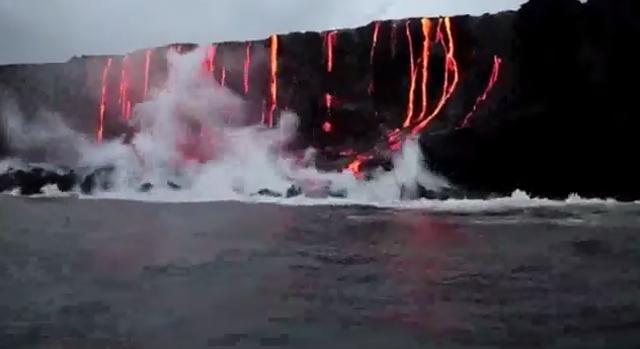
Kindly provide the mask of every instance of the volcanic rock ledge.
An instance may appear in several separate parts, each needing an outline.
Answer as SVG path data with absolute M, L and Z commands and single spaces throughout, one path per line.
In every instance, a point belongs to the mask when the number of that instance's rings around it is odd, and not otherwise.
M 276 126 L 282 110 L 291 110 L 300 116 L 299 136 L 290 146 L 291 150 L 312 146 L 320 149 L 319 167 L 329 169 L 348 167 L 358 174 L 388 158 L 406 138 L 418 135 L 430 168 L 446 177 L 465 191 L 506 194 L 518 188 L 539 196 L 561 198 L 573 192 L 588 197 L 612 197 L 625 200 L 640 200 L 639 171 L 630 157 L 639 145 L 636 136 L 640 125 L 633 87 L 640 75 L 630 48 L 640 35 L 640 4 L 633 0 L 591 0 L 584 4 L 576 0 L 532 0 L 519 10 L 478 17 L 422 18 L 375 22 L 360 28 L 314 33 L 294 33 L 274 36 L 262 41 L 217 43 L 207 47 L 202 69 L 249 102 L 246 112 L 254 121 Z M 162 86 L 167 76 L 166 50 L 191 51 L 196 45 L 180 44 L 139 51 L 123 57 L 82 57 L 58 64 L 0 66 L 0 82 L 5 96 L 13 97 L 28 120 L 41 108 L 62 113 L 73 128 L 101 139 L 108 139 L 126 132 L 128 119 L 138 103 L 146 99 L 153 88 Z M 25 156 L 10 148 L 6 136 L 0 138 L 0 155 Z

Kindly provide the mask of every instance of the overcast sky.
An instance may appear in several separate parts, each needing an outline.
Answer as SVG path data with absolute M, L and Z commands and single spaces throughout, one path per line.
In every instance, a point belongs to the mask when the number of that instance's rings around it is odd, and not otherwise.
M 120 54 L 144 47 L 157 46 L 175 42 L 206 42 L 262 38 L 270 34 L 301 30 L 320 30 L 361 25 L 376 19 L 463 14 L 477 14 L 517 8 L 525 0 L 0 0 L 0 64 L 36 62 L 50 62 L 65 61 L 73 55 L 90 54 Z

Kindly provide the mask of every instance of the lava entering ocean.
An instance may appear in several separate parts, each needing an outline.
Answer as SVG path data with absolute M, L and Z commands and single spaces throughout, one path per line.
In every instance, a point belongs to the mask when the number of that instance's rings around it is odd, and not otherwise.
M 359 179 L 366 162 L 384 156 L 385 148 L 394 152 L 399 151 L 406 140 L 422 133 L 443 111 L 455 93 L 460 83 L 460 74 L 456 54 L 456 42 L 451 18 L 445 17 L 437 19 L 437 24 L 429 18 L 420 18 L 421 37 L 417 38 L 413 30 L 415 21 L 408 20 L 402 23 L 408 48 L 407 89 L 405 112 L 399 125 L 384 133 L 383 145 L 377 145 L 367 152 L 353 152 L 352 161 L 344 168 L 353 172 Z M 129 120 L 137 104 L 145 100 L 149 92 L 151 58 L 154 50 L 146 50 L 144 57 L 144 81 L 142 99 L 131 94 L 134 60 L 131 56 L 123 57 L 120 74 L 120 85 L 118 99 L 119 108 L 125 122 Z M 262 100 L 262 123 L 273 129 L 276 125 L 276 112 L 278 108 L 279 84 L 279 36 L 273 35 L 267 40 L 268 62 L 268 86 L 266 95 Z M 377 21 L 372 24 L 371 43 L 368 56 L 370 75 L 368 94 L 375 100 L 374 92 L 376 75 L 379 70 L 374 69 L 375 64 L 384 60 L 376 60 L 377 50 L 383 56 L 382 47 L 390 48 L 392 57 L 396 56 L 398 23 Z M 248 100 L 253 99 L 250 95 L 252 59 L 254 46 L 251 42 L 245 44 L 242 53 L 242 59 L 230 61 L 219 69 L 219 85 L 225 87 L 229 84 L 240 86 L 238 93 Z M 110 58 L 103 68 L 97 138 L 102 143 L 104 136 L 105 118 L 110 115 L 108 99 L 110 95 L 108 89 L 111 64 Z M 467 127 L 478 108 L 488 97 L 499 78 L 502 60 L 495 55 L 491 75 L 484 91 L 476 100 L 471 110 L 463 119 L 460 127 Z M 341 58 L 336 56 L 335 48 L 340 32 L 336 30 L 323 33 L 324 66 L 326 74 L 335 74 L 335 63 Z M 326 133 L 339 133 L 332 119 L 336 96 L 332 93 L 332 87 L 322 93 L 326 115 L 320 129 Z M 439 62 L 441 58 L 444 63 L 441 91 L 439 97 L 431 96 L 429 92 L 433 89 L 431 75 L 431 61 Z M 219 44 L 211 44 L 202 50 L 204 58 L 203 64 L 205 71 L 215 75 Z M 390 25 L 390 37 L 391 43 L 387 46 L 380 46 L 379 40 L 385 24 Z M 174 45 L 178 53 L 184 54 L 193 50 L 193 45 Z M 233 80 L 238 67 L 234 67 L 235 61 L 241 62 L 241 80 L 239 84 Z M 283 87 L 288 106 L 291 100 L 291 94 L 296 92 Z M 227 116 L 233 114 L 228 108 L 224 108 Z M 442 50 L 437 49 L 435 45 L 440 45 Z M 375 110 L 376 118 L 379 111 Z M 346 153 L 344 148 L 340 153 Z

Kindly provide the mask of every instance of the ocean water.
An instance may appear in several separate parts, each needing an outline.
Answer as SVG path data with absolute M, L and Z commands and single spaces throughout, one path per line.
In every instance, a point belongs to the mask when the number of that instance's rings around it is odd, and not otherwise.
M 640 348 L 640 205 L 576 200 L 565 202 L 512 198 L 499 201 L 416 202 L 408 207 L 376 207 L 360 205 L 330 205 L 224 202 L 174 203 L 49 197 L 33 199 L 0 195 L 0 348 L 281 348 Z

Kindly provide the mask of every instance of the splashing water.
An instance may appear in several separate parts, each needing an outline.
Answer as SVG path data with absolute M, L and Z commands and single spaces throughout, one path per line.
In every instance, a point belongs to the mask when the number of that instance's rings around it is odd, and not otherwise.
M 168 53 L 170 72 L 168 82 L 164 89 L 153 91 L 146 102 L 135 105 L 130 122 L 139 131 L 128 145 L 119 140 L 82 147 L 80 163 L 84 166 L 100 166 L 111 165 L 116 168 L 116 182 L 112 190 L 98 196 L 129 198 L 143 196 L 160 200 L 197 201 L 233 200 L 247 198 L 264 189 L 283 194 L 293 185 L 301 188 L 310 196 L 326 197 L 326 192 L 340 192 L 348 199 L 364 203 L 398 200 L 404 191 L 416 190 L 418 183 L 426 188 L 435 190 L 447 186 L 446 181 L 430 174 L 424 169 L 422 157 L 417 141 L 407 142 L 393 160 L 396 169 L 390 172 L 381 171 L 374 173 L 374 179 L 366 182 L 357 180 L 350 171 L 326 173 L 300 163 L 312 163 L 313 158 L 299 161 L 280 150 L 297 132 L 297 115 L 283 111 L 277 128 L 269 128 L 264 125 L 243 126 L 250 123 L 243 99 L 217 83 L 206 74 L 202 74 L 202 57 L 207 53 L 196 50 L 187 54 Z M 153 192 L 144 194 L 136 192 L 140 183 L 151 183 L 154 187 Z M 170 182 L 179 184 L 183 190 L 173 191 L 166 186 Z M 224 110 L 239 111 L 230 116 Z

